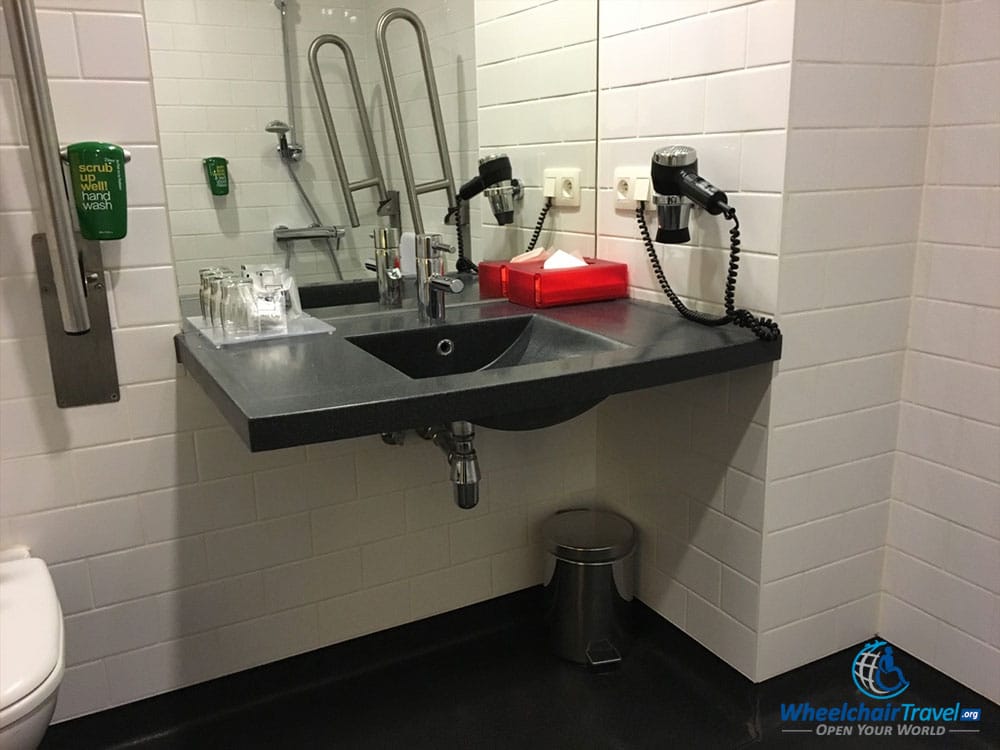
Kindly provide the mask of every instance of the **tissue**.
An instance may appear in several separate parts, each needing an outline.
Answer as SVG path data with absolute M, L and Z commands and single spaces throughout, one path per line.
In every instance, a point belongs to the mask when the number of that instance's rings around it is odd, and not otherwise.
M 585 261 L 561 250 L 556 250 L 543 264 L 543 269 L 560 269 L 582 267 L 588 265 Z

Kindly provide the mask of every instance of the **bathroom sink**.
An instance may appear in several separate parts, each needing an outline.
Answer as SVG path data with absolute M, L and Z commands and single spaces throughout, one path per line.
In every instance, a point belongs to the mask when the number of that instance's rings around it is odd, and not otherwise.
M 487 320 L 346 337 L 351 343 L 412 378 L 419 379 L 546 362 L 626 348 L 625 344 L 595 333 L 536 315 L 521 315 Z

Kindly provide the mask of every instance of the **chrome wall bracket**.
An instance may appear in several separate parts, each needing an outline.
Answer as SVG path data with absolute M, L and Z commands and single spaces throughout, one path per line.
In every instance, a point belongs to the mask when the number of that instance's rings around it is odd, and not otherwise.
M 76 246 L 80 251 L 81 269 L 86 291 L 86 303 L 90 324 L 89 331 L 77 334 L 69 334 L 64 331 L 46 234 L 35 234 L 31 240 L 39 286 L 48 350 L 57 405 L 62 408 L 119 402 L 120 394 L 105 280 L 99 243 L 76 236 Z

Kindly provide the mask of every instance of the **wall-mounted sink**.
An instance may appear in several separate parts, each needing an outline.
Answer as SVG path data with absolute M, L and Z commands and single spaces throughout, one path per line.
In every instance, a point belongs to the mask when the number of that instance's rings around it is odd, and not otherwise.
M 626 348 L 625 344 L 595 333 L 536 315 L 523 315 L 503 318 L 347 337 L 348 341 L 412 378 L 417 379 L 546 362 Z

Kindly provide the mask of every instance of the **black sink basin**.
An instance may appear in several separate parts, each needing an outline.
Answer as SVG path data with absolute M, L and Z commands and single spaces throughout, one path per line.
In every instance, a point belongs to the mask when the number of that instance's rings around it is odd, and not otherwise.
M 414 379 L 442 376 L 552 361 L 626 348 L 625 344 L 588 331 L 570 326 L 537 315 L 525 315 L 498 319 L 347 337 L 348 341 Z

